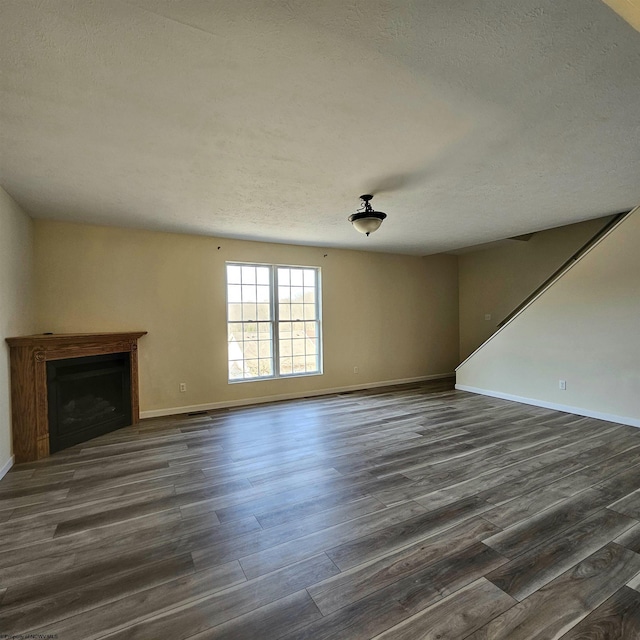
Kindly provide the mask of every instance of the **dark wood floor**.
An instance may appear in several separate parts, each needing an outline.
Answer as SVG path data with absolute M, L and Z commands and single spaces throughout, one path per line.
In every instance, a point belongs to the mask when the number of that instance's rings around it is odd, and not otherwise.
M 640 429 L 454 391 L 449 380 L 433 383 L 147 421 L 31 464 L 17 465 L 0 483 L 0 638 L 4 634 L 52 634 L 60 640 L 217 638 L 306 640 L 379 638 L 387 640 L 520 639 L 640 639 Z

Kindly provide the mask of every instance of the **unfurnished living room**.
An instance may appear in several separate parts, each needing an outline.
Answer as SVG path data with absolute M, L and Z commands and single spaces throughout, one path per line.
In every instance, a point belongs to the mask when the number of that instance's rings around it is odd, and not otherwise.
M 640 636 L 640 185 L 640 0 L 0 0 L 0 638 L 147 640 L 639 640 Z

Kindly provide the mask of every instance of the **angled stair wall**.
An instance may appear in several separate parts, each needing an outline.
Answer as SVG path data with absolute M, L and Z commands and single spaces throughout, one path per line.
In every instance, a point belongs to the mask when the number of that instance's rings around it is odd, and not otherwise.
M 584 255 L 574 263 L 522 310 L 458 367 L 456 387 L 460 389 L 601 418 L 640 427 L 640 208 L 636 208 Z M 566 391 L 559 388 L 559 380 L 566 380 Z

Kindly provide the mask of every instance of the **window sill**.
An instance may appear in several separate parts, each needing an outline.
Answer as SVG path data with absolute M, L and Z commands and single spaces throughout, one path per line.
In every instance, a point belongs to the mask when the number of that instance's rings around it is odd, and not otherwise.
M 311 377 L 316 376 L 320 376 L 324 375 L 322 370 L 318 372 L 314 372 L 295 374 L 275 376 L 263 377 L 256 378 L 240 379 L 228 380 L 228 384 L 233 384 L 268 381 L 281 380 L 303 378 Z

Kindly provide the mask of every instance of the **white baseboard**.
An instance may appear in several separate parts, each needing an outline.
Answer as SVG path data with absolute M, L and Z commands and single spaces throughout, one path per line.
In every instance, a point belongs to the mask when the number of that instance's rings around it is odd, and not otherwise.
M 15 461 L 15 457 L 13 454 L 0 469 L 0 479 L 2 479 L 9 471 L 13 466 Z
M 600 412 L 578 407 L 553 403 L 535 399 L 489 390 L 474 387 L 460 384 L 456 384 L 454 388 L 464 391 L 517 402 L 521 403 L 579 415 L 640 428 L 640 419 Z
M 224 408 L 236 407 L 311 397 L 375 388 L 453 377 L 455 373 L 451 372 L 417 377 L 369 383 L 310 391 L 306 391 L 243 399 L 218 402 L 187 406 L 166 408 L 153 410 L 140 411 L 140 419 L 159 417 Z

